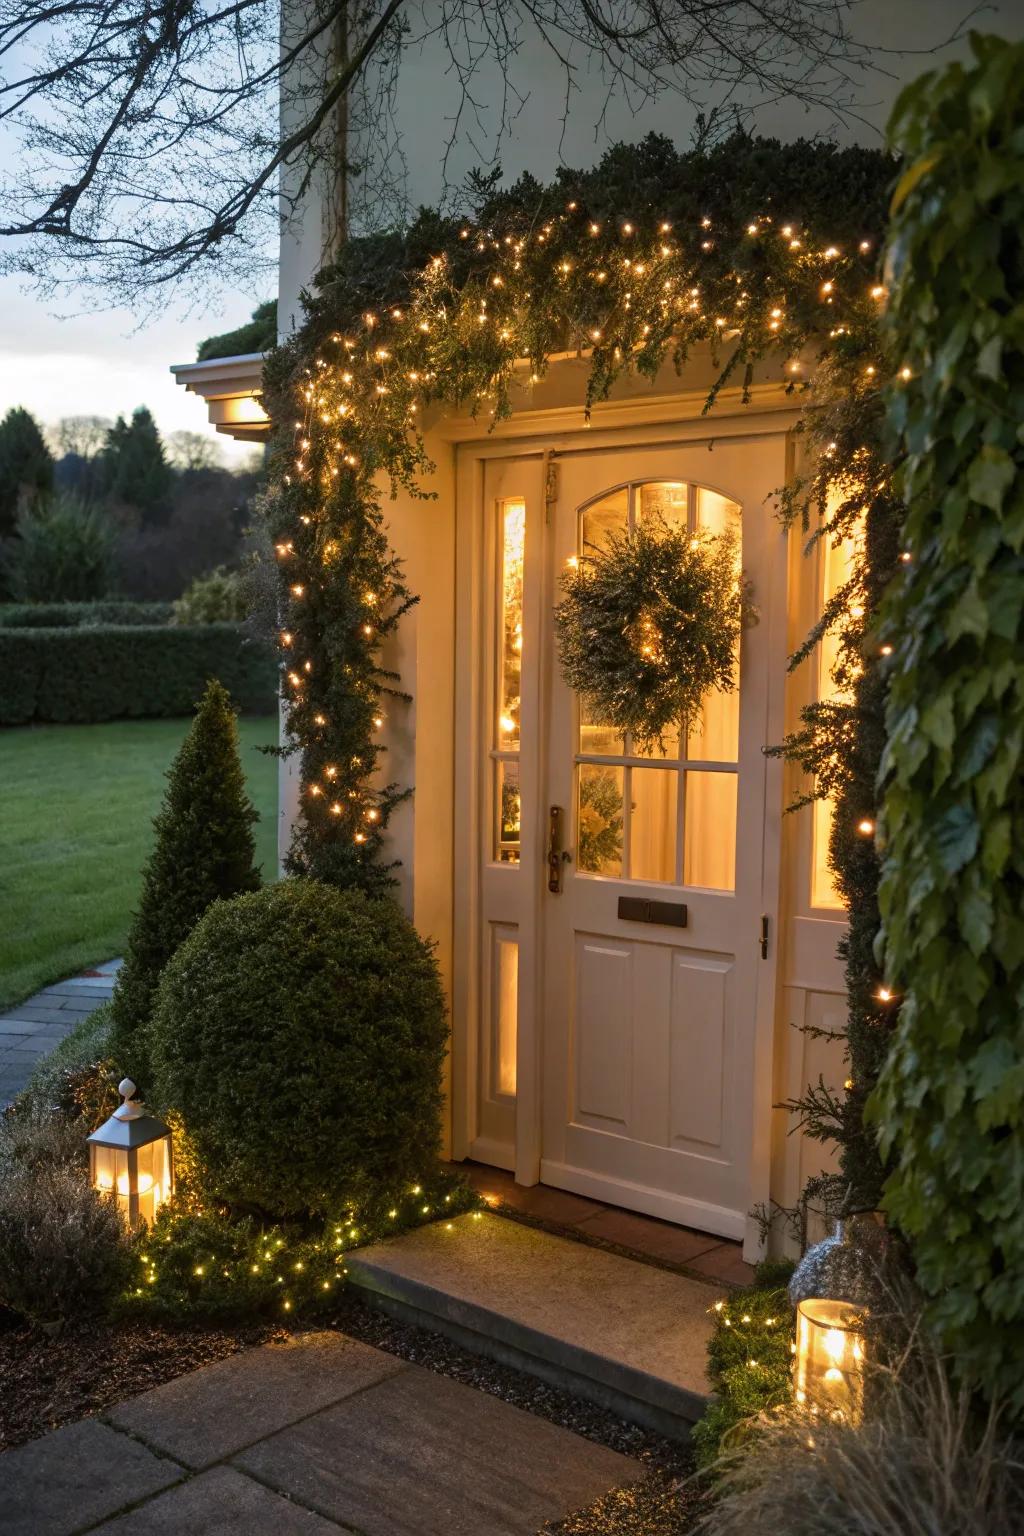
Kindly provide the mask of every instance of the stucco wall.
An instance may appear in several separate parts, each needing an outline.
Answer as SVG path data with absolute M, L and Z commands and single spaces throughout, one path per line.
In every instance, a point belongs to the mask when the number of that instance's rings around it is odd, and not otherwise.
M 500 74 L 494 66 L 482 71 L 473 83 L 475 110 L 464 116 L 449 153 L 447 142 L 459 108 L 460 91 L 443 44 L 437 36 L 404 53 L 396 102 L 389 119 L 407 171 L 408 206 L 435 205 L 476 166 L 499 162 L 509 180 L 528 170 L 542 180 L 552 178 L 558 166 L 594 164 L 611 142 L 640 140 L 648 132 L 664 133 L 683 148 L 692 142 L 699 109 L 723 103 L 724 91 L 701 86 L 698 102 L 674 97 L 640 107 L 621 96 L 607 100 L 608 83 L 597 71 L 577 73 L 566 119 L 564 77 L 556 57 L 535 33 L 524 28 L 521 45 L 510 69 L 516 104 L 509 134 L 497 145 L 503 92 Z M 857 106 L 841 124 L 826 104 L 809 110 L 791 100 L 759 105 L 754 90 L 731 96 L 737 107 L 756 108 L 751 122 L 758 133 L 784 139 L 824 134 L 841 142 L 877 143 L 899 89 L 925 69 L 966 52 L 966 41 L 940 47 L 972 11 L 968 0 L 860 0 L 847 17 L 856 37 L 879 49 L 879 70 L 852 72 Z M 299 312 L 298 294 L 323 261 L 329 222 L 322 186 L 313 184 L 300 210 L 285 225 L 281 237 L 279 325 L 287 334 Z M 1024 7 L 1016 0 L 998 0 L 974 24 L 1010 36 L 1024 36 Z M 287 37 L 288 17 L 297 15 L 305 0 L 283 0 L 283 29 Z M 376 144 L 353 146 L 353 158 L 374 156 Z M 286 105 L 282 114 L 285 130 L 291 125 L 292 113 Z M 285 172 L 284 188 L 294 187 L 295 172 Z M 424 8 L 428 26 L 432 8 L 428 0 Z M 413 14 L 413 28 L 426 30 Z

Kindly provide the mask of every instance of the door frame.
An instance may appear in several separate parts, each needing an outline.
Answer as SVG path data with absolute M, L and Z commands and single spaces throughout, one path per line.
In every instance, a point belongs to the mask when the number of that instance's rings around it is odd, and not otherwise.
M 603 428 L 567 427 L 564 411 L 552 412 L 552 430 L 545 433 L 540 413 L 502 423 L 499 431 L 483 439 L 462 418 L 445 434 L 454 445 L 456 501 L 454 823 L 452 1054 L 452 1155 L 463 1160 L 475 1135 L 481 1007 L 479 968 L 481 925 L 477 867 L 481 842 L 481 781 L 489 739 L 489 700 L 484 697 L 481 644 L 485 581 L 484 473 L 488 460 L 518 458 L 529 466 L 526 562 L 537 561 L 543 578 L 528 583 L 524 624 L 544 637 L 545 652 L 537 660 L 542 681 L 550 670 L 551 627 L 539 621 L 554 599 L 543 550 L 546 519 L 529 516 L 529 505 L 544 506 L 548 461 L 575 453 L 673 447 L 713 447 L 716 443 L 770 440 L 784 448 L 787 480 L 793 469 L 792 431 L 801 413 L 784 395 L 747 406 L 744 417 L 722 412 L 713 431 L 681 390 L 675 417 L 660 400 L 656 420 L 638 421 L 635 404 L 628 423 Z M 522 839 L 521 864 L 524 885 L 520 939 L 515 1179 L 528 1186 L 540 1180 L 541 1149 L 543 926 L 540 882 L 546 832 L 545 817 L 533 815 L 531 837 Z M 782 859 L 783 763 L 766 758 L 765 810 L 762 857 L 762 910 L 769 923 L 769 954 L 759 968 L 755 1008 L 749 1208 L 769 1199 Z M 765 741 L 781 741 L 785 729 L 788 560 L 782 547 L 772 567 L 772 589 L 766 603 L 767 686 L 765 704 Z M 522 800 L 540 807 L 547 748 L 547 700 L 538 697 L 530 751 L 520 751 Z M 747 1218 L 744 1256 L 757 1257 L 761 1251 L 757 1223 Z

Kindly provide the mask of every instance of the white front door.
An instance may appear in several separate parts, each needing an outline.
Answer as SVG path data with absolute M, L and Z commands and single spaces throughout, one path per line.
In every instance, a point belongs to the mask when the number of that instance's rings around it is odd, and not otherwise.
M 765 900 L 767 712 L 773 602 L 784 539 L 763 498 L 782 476 L 781 436 L 766 457 L 765 441 L 734 439 L 714 447 L 685 445 L 560 453 L 552 479 L 537 454 L 491 461 L 486 467 L 477 618 L 478 653 L 462 663 L 475 684 L 486 747 L 478 755 L 479 822 L 471 841 L 479 874 L 476 920 L 467 927 L 475 975 L 471 1057 L 477 1107 L 465 1150 L 479 1159 L 525 1169 L 537 1148 L 542 1181 L 723 1235 L 742 1238 L 751 1195 L 757 1002 Z M 561 676 L 552 626 L 559 577 L 568 563 L 645 517 L 737 534 L 758 622 L 742 635 L 738 693 L 708 698 L 700 719 L 666 737 L 663 755 L 641 755 L 599 720 L 589 720 Z M 565 859 L 557 892 L 549 888 L 547 856 L 552 813 Z

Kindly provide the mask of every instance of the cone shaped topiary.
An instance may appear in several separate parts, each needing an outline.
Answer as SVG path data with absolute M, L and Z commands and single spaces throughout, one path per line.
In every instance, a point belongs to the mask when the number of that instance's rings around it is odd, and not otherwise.
M 248 797 L 239 757 L 236 720 L 227 691 L 216 679 L 210 679 L 192 726 L 167 774 L 168 784 L 160 811 L 154 821 L 156 842 L 144 873 L 141 900 L 132 923 L 126 956 L 113 996 L 110 1050 L 117 1064 L 146 1090 L 149 1077 L 144 1028 L 153 1007 L 157 983 L 165 965 L 213 901 L 260 888 L 260 872 L 254 863 L 253 823 L 259 818 Z

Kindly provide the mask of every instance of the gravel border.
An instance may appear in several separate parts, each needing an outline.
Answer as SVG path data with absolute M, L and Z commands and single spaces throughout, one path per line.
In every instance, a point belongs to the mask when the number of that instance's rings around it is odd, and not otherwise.
M 40 1437 L 61 1426 L 96 1414 L 116 1403 L 237 1352 L 286 1336 L 286 1331 L 274 1325 L 180 1329 L 139 1322 L 133 1323 L 95 1323 L 66 1328 L 54 1338 L 28 1328 L 0 1325 L 0 1453 Z

